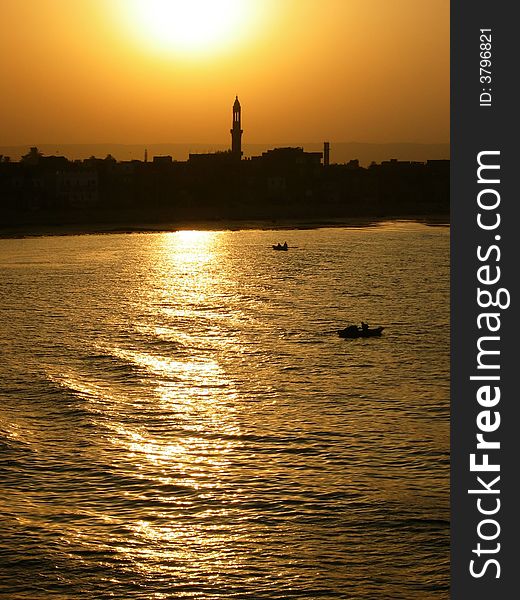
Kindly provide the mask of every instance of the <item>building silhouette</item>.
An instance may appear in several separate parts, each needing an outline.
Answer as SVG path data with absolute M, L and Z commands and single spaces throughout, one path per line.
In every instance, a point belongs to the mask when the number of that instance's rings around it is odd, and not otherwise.
M 233 105 L 232 116 L 232 127 L 230 131 L 232 140 L 231 147 L 231 151 L 234 157 L 238 160 L 240 160 L 242 156 L 241 141 L 243 131 L 241 128 L 241 106 L 237 95 L 235 101 Z
M 70 160 L 63 156 L 44 156 L 35 146 L 16 163 L 0 155 L 0 212 L 4 224 L 17 227 L 41 224 L 93 224 L 172 223 L 184 220 L 261 220 L 294 219 L 379 218 L 392 216 L 449 214 L 449 160 L 421 162 L 390 160 L 364 168 L 356 158 L 342 164 L 330 163 L 330 142 L 324 142 L 323 152 L 306 152 L 303 147 L 278 147 L 265 151 L 259 156 L 243 157 L 242 144 L 241 106 L 237 95 L 232 107 L 231 148 L 223 151 L 190 155 L 187 161 L 174 160 L 171 155 L 149 157 L 146 149 L 143 160 L 118 161 L 113 157 Z

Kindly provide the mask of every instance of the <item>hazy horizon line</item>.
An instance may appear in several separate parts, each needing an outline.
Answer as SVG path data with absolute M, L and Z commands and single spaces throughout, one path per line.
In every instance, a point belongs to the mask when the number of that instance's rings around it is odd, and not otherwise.
M 45 141 L 33 142 L 0 144 L 0 148 L 8 148 L 48 146 L 104 146 L 108 145 L 117 146 L 136 146 L 185 145 L 230 146 L 228 142 L 190 141 L 126 142 L 105 141 L 99 142 L 51 142 Z M 388 146 L 392 145 L 396 146 L 401 145 L 426 146 L 450 146 L 450 142 L 423 142 L 407 141 L 381 142 L 350 140 L 349 141 L 341 140 L 324 139 L 319 141 L 315 140 L 297 141 L 289 140 L 270 142 L 244 142 L 242 146 L 268 146 L 284 144 L 303 145 L 314 145 L 318 144 L 322 145 L 327 140 L 330 144 L 353 145 L 367 145 Z

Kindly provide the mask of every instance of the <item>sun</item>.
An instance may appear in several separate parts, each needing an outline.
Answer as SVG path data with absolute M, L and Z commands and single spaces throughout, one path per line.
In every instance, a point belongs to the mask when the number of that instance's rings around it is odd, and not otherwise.
M 252 16 L 250 1 L 238 0 L 127 0 L 124 4 L 126 13 L 133 23 L 133 27 L 150 44 L 158 49 L 197 53 L 213 52 L 230 46 L 239 39 Z

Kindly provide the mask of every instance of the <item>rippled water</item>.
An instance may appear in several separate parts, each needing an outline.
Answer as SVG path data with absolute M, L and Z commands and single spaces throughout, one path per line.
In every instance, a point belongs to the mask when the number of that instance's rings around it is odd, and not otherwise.
M 395 223 L 376 228 L 291 231 L 189 232 L 0 240 L 0 488 L 0 596 L 12 599 L 290 598 L 407 599 L 447 598 L 448 591 L 449 229 Z M 333 333 L 338 327 L 363 320 L 387 328 L 380 339 L 342 340 Z M 288 239 L 290 252 L 272 252 L 271 244 Z

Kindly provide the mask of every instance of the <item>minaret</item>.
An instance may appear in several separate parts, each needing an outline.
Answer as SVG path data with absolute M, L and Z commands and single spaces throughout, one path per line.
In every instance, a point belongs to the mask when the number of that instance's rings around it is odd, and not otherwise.
M 241 108 L 237 95 L 235 101 L 233 105 L 233 115 L 232 128 L 230 131 L 232 139 L 231 151 L 237 160 L 240 160 L 242 155 L 241 144 L 241 138 L 243 131 L 241 128 Z

